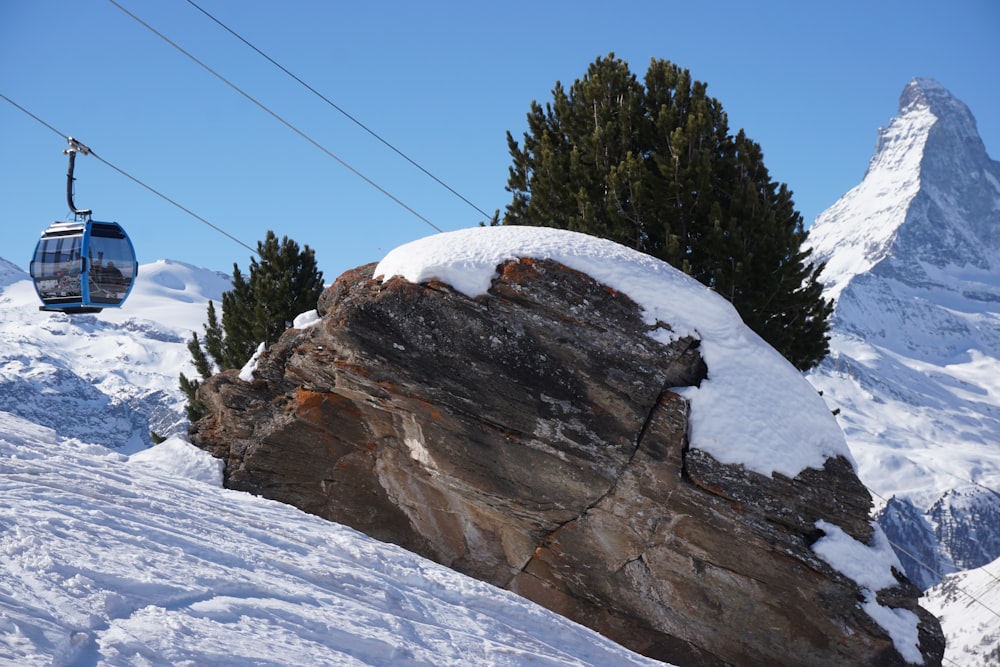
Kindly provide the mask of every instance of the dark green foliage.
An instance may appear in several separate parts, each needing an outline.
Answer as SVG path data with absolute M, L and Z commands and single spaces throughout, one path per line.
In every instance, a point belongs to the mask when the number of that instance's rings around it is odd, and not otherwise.
M 224 358 L 225 352 L 223 330 L 217 319 L 213 301 L 210 300 L 207 309 L 207 322 L 204 327 L 205 331 L 205 350 L 210 358 L 217 361 Z M 203 378 L 208 377 L 208 368 L 203 369 L 199 364 L 199 358 L 206 360 L 205 353 L 194 349 L 192 345 L 197 346 L 197 337 L 195 333 L 192 344 L 188 344 L 197 369 Z
M 197 400 L 196 394 L 201 382 L 200 380 L 187 378 L 183 372 L 179 375 L 179 383 L 181 391 L 187 396 L 188 400 L 186 406 L 186 417 L 192 423 L 198 421 L 207 411 L 205 407 L 201 402 Z
M 213 303 L 209 301 L 203 341 L 195 333 L 187 345 L 196 369 L 202 379 L 207 379 L 217 369 L 240 368 L 251 358 L 260 343 L 271 344 L 289 327 L 296 316 L 314 308 L 324 288 L 322 272 L 317 269 L 313 251 L 307 245 L 300 249 L 297 243 L 285 237 L 279 242 L 272 231 L 268 231 L 265 241 L 258 243 L 258 257 L 251 258 L 249 275 L 245 277 L 235 263 L 231 289 L 222 295 L 222 321 L 218 321 Z M 197 401 L 195 394 L 202 380 L 186 378 L 182 372 L 179 385 L 188 397 L 187 414 L 190 421 L 196 421 L 205 413 L 205 407 Z
M 206 329 L 206 346 L 211 354 L 217 346 L 219 355 L 216 361 L 221 368 L 238 368 L 243 366 L 261 342 L 272 344 L 289 327 L 296 316 L 316 307 L 316 303 L 324 288 L 322 273 L 317 269 L 313 251 L 307 245 L 301 250 L 296 242 L 285 237 L 279 242 L 273 232 L 269 231 L 264 242 L 258 242 L 258 257 L 252 257 L 248 277 L 244 277 L 235 263 L 231 290 L 222 295 L 222 336 L 217 338 Z
M 717 291 L 733 303 L 747 324 L 802 370 L 813 367 L 828 353 L 828 318 L 833 305 L 822 298 L 818 276 L 822 267 L 807 263 L 809 253 L 801 249 L 806 233 L 787 186 L 771 181 L 760 147 L 741 131 L 733 137 L 720 103 L 706 94 L 706 84 L 691 79 L 689 72 L 663 60 L 652 60 L 643 85 L 630 71 L 626 63 L 611 56 L 597 59 L 567 92 L 557 81 L 552 100 L 543 107 L 533 101 L 521 145 L 507 134 L 512 161 L 507 188 L 512 194 L 503 223 L 558 227 L 607 238 L 667 261 Z

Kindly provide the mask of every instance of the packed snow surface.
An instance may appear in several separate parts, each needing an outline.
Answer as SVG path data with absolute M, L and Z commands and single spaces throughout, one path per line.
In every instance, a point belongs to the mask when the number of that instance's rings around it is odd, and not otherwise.
M 642 309 L 654 337 L 664 342 L 687 334 L 701 340 L 700 350 L 708 368 L 708 379 L 699 386 L 676 389 L 691 401 L 690 444 L 727 464 L 739 464 L 768 476 L 776 472 L 793 477 L 808 467 L 821 469 L 828 457 L 842 456 L 853 462 L 841 430 L 823 400 L 795 368 L 744 324 L 732 306 L 720 296 L 662 261 L 610 241 L 570 231 L 536 227 L 502 226 L 473 228 L 426 237 L 393 250 L 375 267 L 374 276 L 386 279 L 398 276 L 416 284 L 436 279 L 473 298 L 487 293 L 501 263 L 518 258 L 551 259 L 589 276 L 634 300 Z M 666 322 L 670 329 L 655 326 Z
M 403 550 L 280 503 L 220 488 L 219 462 L 182 440 L 173 439 L 130 457 L 101 446 L 59 437 L 54 431 L 0 411 L 0 653 L 0 664 L 20 667 L 86 665 L 268 666 L 307 665 L 374 666 L 576 666 L 663 665 L 632 653 L 597 634 L 513 594 L 469 578 Z

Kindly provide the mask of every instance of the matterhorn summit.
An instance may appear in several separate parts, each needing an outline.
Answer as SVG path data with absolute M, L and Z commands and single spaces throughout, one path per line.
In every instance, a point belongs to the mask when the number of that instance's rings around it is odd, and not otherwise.
M 877 146 L 862 182 L 817 218 L 809 233 L 816 260 L 828 262 L 824 276 L 829 296 L 838 297 L 855 276 L 871 272 L 881 276 L 895 278 L 913 286 L 941 284 L 946 280 L 937 271 L 965 269 L 965 279 L 974 280 L 980 271 L 988 273 L 1000 266 L 1000 163 L 989 159 L 970 110 L 933 79 L 915 78 L 905 87 L 899 101 L 899 115 L 879 131 Z M 997 295 L 988 288 L 986 298 Z
M 828 297 L 835 299 L 830 356 L 809 377 L 838 413 L 863 479 L 882 506 L 881 524 L 895 544 L 909 577 L 923 588 L 936 584 L 947 573 L 985 565 L 1000 557 L 1000 363 L 1000 163 L 989 158 L 970 109 L 934 80 L 916 77 L 902 90 L 897 116 L 882 130 L 863 180 L 817 218 L 808 235 L 815 260 L 827 263 L 822 277 Z

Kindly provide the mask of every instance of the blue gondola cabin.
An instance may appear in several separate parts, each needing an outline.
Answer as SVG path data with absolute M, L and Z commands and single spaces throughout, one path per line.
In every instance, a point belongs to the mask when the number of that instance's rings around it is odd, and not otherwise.
M 138 269 L 134 248 L 123 228 L 116 223 L 87 220 L 83 222 L 54 222 L 41 236 L 29 269 L 38 295 L 42 302 L 41 310 L 75 313 L 98 312 L 104 308 L 121 306 L 131 292 Z

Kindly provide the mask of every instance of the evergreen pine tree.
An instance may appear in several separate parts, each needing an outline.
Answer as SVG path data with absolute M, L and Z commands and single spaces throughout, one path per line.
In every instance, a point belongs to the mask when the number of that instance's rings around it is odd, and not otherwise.
M 318 270 L 313 251 L 306 245 L 301 250 L 296 242 L 285 237 L 279 242 L 273 231 L 268 231 L 265 241 L 258 242 L 257 257 L 252 257 L 248 277 L 244 276 L 236 263 L 233 269 L 232 288 L 222 294 L 222 319 L 218 321 L 213 301 L 209 301 L 203 341 L 195 332 L 187 345 L 196 369 L 202 380 L 190 379 L 180 374 L 180 387 L 188 397 L 187 412 L 189 421 L 197 421 L 204 413 L 205 407 L 196 400 L 197 389 L 214 371 L 242 367 L 251 357 L 260 343 L 271 344 L 290 326 L 297 315 L 314 308 L 324 288 L 322 272 Z
M 224 355 L 224 336 L 222 328 L 217 319 L 214 302 L 210 300 L 207 309 L 207 322 L 204 327 L 205 333 L 205 351 L 212 360 L 214 360 L 217 366 L 221 366 Z M 197 366 L 198 360 L 194 350 L 192 350 L 192 355 L 196 358 L 194 359 Z M 201 373 L 202 377 L 209 377 L 205 373 Z
M 625 63 L 613 55 L 597 59 L 567 91 L 557 81 L 552 100 L 543 107 L 533 101 L 521 144 L 506 134 L 512 160 L 507 189 L 513 194 L 502 223 L 553 226 L 608 238 L 667 261 L 731 300 L 745 322 L 801 370 L 816 365 L 828 352 L 828 319 L 833 305 L 823 298 L 818 276 L 822 268 L 808 263 L 803 224 L 786 185 L 774 183 L 764 165 L 762 149 L 741 131 L 732 136 L 721 103 L 707 95 L 707 85 L 692 79 L 689 72 L 664 60 L 653 60 L 641 85 Z

